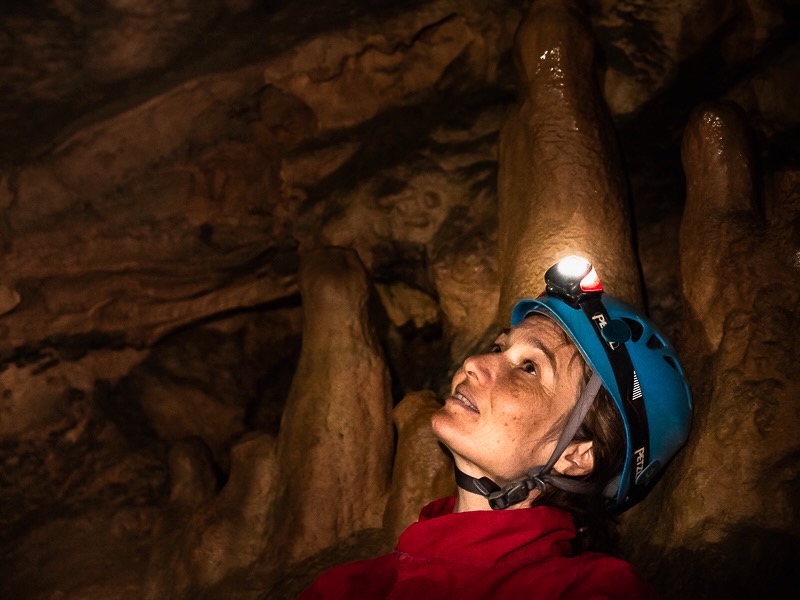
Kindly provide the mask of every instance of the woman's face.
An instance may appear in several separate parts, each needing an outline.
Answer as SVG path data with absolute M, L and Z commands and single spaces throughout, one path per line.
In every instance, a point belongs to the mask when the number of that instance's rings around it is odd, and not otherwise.
M 490 352 L 468 358 L 453 377 L 450 396 L 432 418 L 432 427 L 439 439 L 451 450 L 460 469 L 473 477 L 488 476 L 501 486 L 520 477 L 532 467 L 545 464 L 555 447 L 563 420 L 576 401 L 582 387 L 584 363 L 577 350 L 556 323 L 542 316 L 533 315 L 517 326 L 500 334 Z

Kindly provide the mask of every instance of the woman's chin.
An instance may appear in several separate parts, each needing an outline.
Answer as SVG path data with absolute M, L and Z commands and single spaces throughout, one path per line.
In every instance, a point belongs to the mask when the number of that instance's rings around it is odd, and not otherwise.
M 458 438 L 463 438 L 467 433 L 463 431 L 456 414 L 455 416 L 446 405 L 432 414 L 431 421 L 431 427 L 435 436 L 439 439 L 439 441 L 452 450 L 452 444 L 457 442 Z
M 445 406 L 434 412 L 431 417 L 431 427 L 435 435 L 441 442 L 446 444 L 445 440 L 442 437 L 442 431 L 448 429 L 448 421 L 451 420 L 451 416 L 447 414 Z
M 454 454 L 462 455 L 470 455 L 469 447 L 472 437 L 468 427 L 469 423 L 460 418 L 445 406 L 436 411 L 431 418 L 431 427 L 434 434 L 439 440 L 444 445 Z

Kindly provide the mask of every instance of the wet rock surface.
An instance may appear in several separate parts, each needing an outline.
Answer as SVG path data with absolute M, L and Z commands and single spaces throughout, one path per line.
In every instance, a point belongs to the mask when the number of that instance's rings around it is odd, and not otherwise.
M 510 112 L 502 133 L 499 155 L 499 256 L 502 269 L 501 315 L 509 314 L 516 299 L 538 295 L 546 269 L 559 259 L 572 254 L 584 255 L 602 273 L 608 291 L 632 304 L 640 303 L 640 290 L 631 243 L 631 233 L 623 176 L 609 117 L 593 76 L 595 41 L 577 3 L 536 2 L 516 32 L 515 59 L 520 80 L 518 105 Z
M 777 172 L 778 186 L 764 191 L 764 204 L 757 202 L 757 173 L 749 129 L 743 109 L 731 102 L 704 104 L 693 113 L 684 133 L 682 155 L 687 177 L 687 201 L 681 226 L 681 275 L 687 307 L 685 346 L 697 398 L 696 425 L 689 444 L 666 477 L 668 488 L 656 490 L 657 497 L 633 513 L 626 524 L 631 544 L 664 590 L 676 592 L 686 584 L 705 596 L 766 594 L 777 598 L 792 595 L 793 530 L 798 514 L 796 437 L 800 420 L 796 403 L 800 389 L 790 366 L 799 349 L 796 342 L 800 324 L 797 252 L 798 190 Z M 749 546 L 760 564 L 769 564 L 771 577 L 755 583 L 743 568 L 741 546 Z M 682 585 L 670 580 L 667 571 L 691 557 Z M 642 541 L 631 532 L 648 523 L 651 537 Z M 723 490 L 742 490 L 734 502 Z
M 293 597 L 325 567 L 385 551 L 423 503 L 451 489 L 448 461 L 426 427 L 441 393 L 455 364 L 506 323 L 507 307 L 518 295 L 538 293 L 544 269 L 558 256 L 580 249 L 595 259 L 609 290 L 646 306 L 684 354 L 696 400 L 696 424 L 688 446 L 653 494 L 623 521 L 625 549 L 665 596 L 732 597 L 742 590 L 788 596 L 797 532 L 797 357 L 800 157 L 798 145 L 796 6 L 774 2 L 533 2 L 422 0 L 399 4 L 356 1 L 38 1 L 6 3 L 0 10 L 0 410 L 0 596 L 39 598 Z

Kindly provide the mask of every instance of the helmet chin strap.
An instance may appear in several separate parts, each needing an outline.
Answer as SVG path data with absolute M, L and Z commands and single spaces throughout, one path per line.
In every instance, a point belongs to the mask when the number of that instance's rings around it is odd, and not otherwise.
M 544 493 L 548 484 L 568 492 L 586 493 L 594 489 L 594 485 L 550 472 L 553 467 L 573 439 L 603 384 L 597 374 L 592 375 L 571 412 L 554 450 L 545 465 L 535 467 L 528 472 L 528 476 L 507 485 L 502 488 L 488 477 L 475 478 L 464 473 L 455 466 L 455 477 L 458 487 L 485 497 L 493 510 L 503 509 L 526 500 L 534 488 Z

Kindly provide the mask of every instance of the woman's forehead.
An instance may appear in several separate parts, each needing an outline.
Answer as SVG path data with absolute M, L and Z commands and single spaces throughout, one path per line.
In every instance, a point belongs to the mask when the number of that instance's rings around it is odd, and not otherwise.
M 545 345 L 553 350 L 565 346 L 572 347 L 576 352 L 577 350 L 567 334 L 556 322 L 542 315 L 533 314 L 527 317 L 516 326 L 505 330 L 501 334 L 501 336 L 507 336 L 513 341 L 525 341 L 534 343 L 534 345 Z

